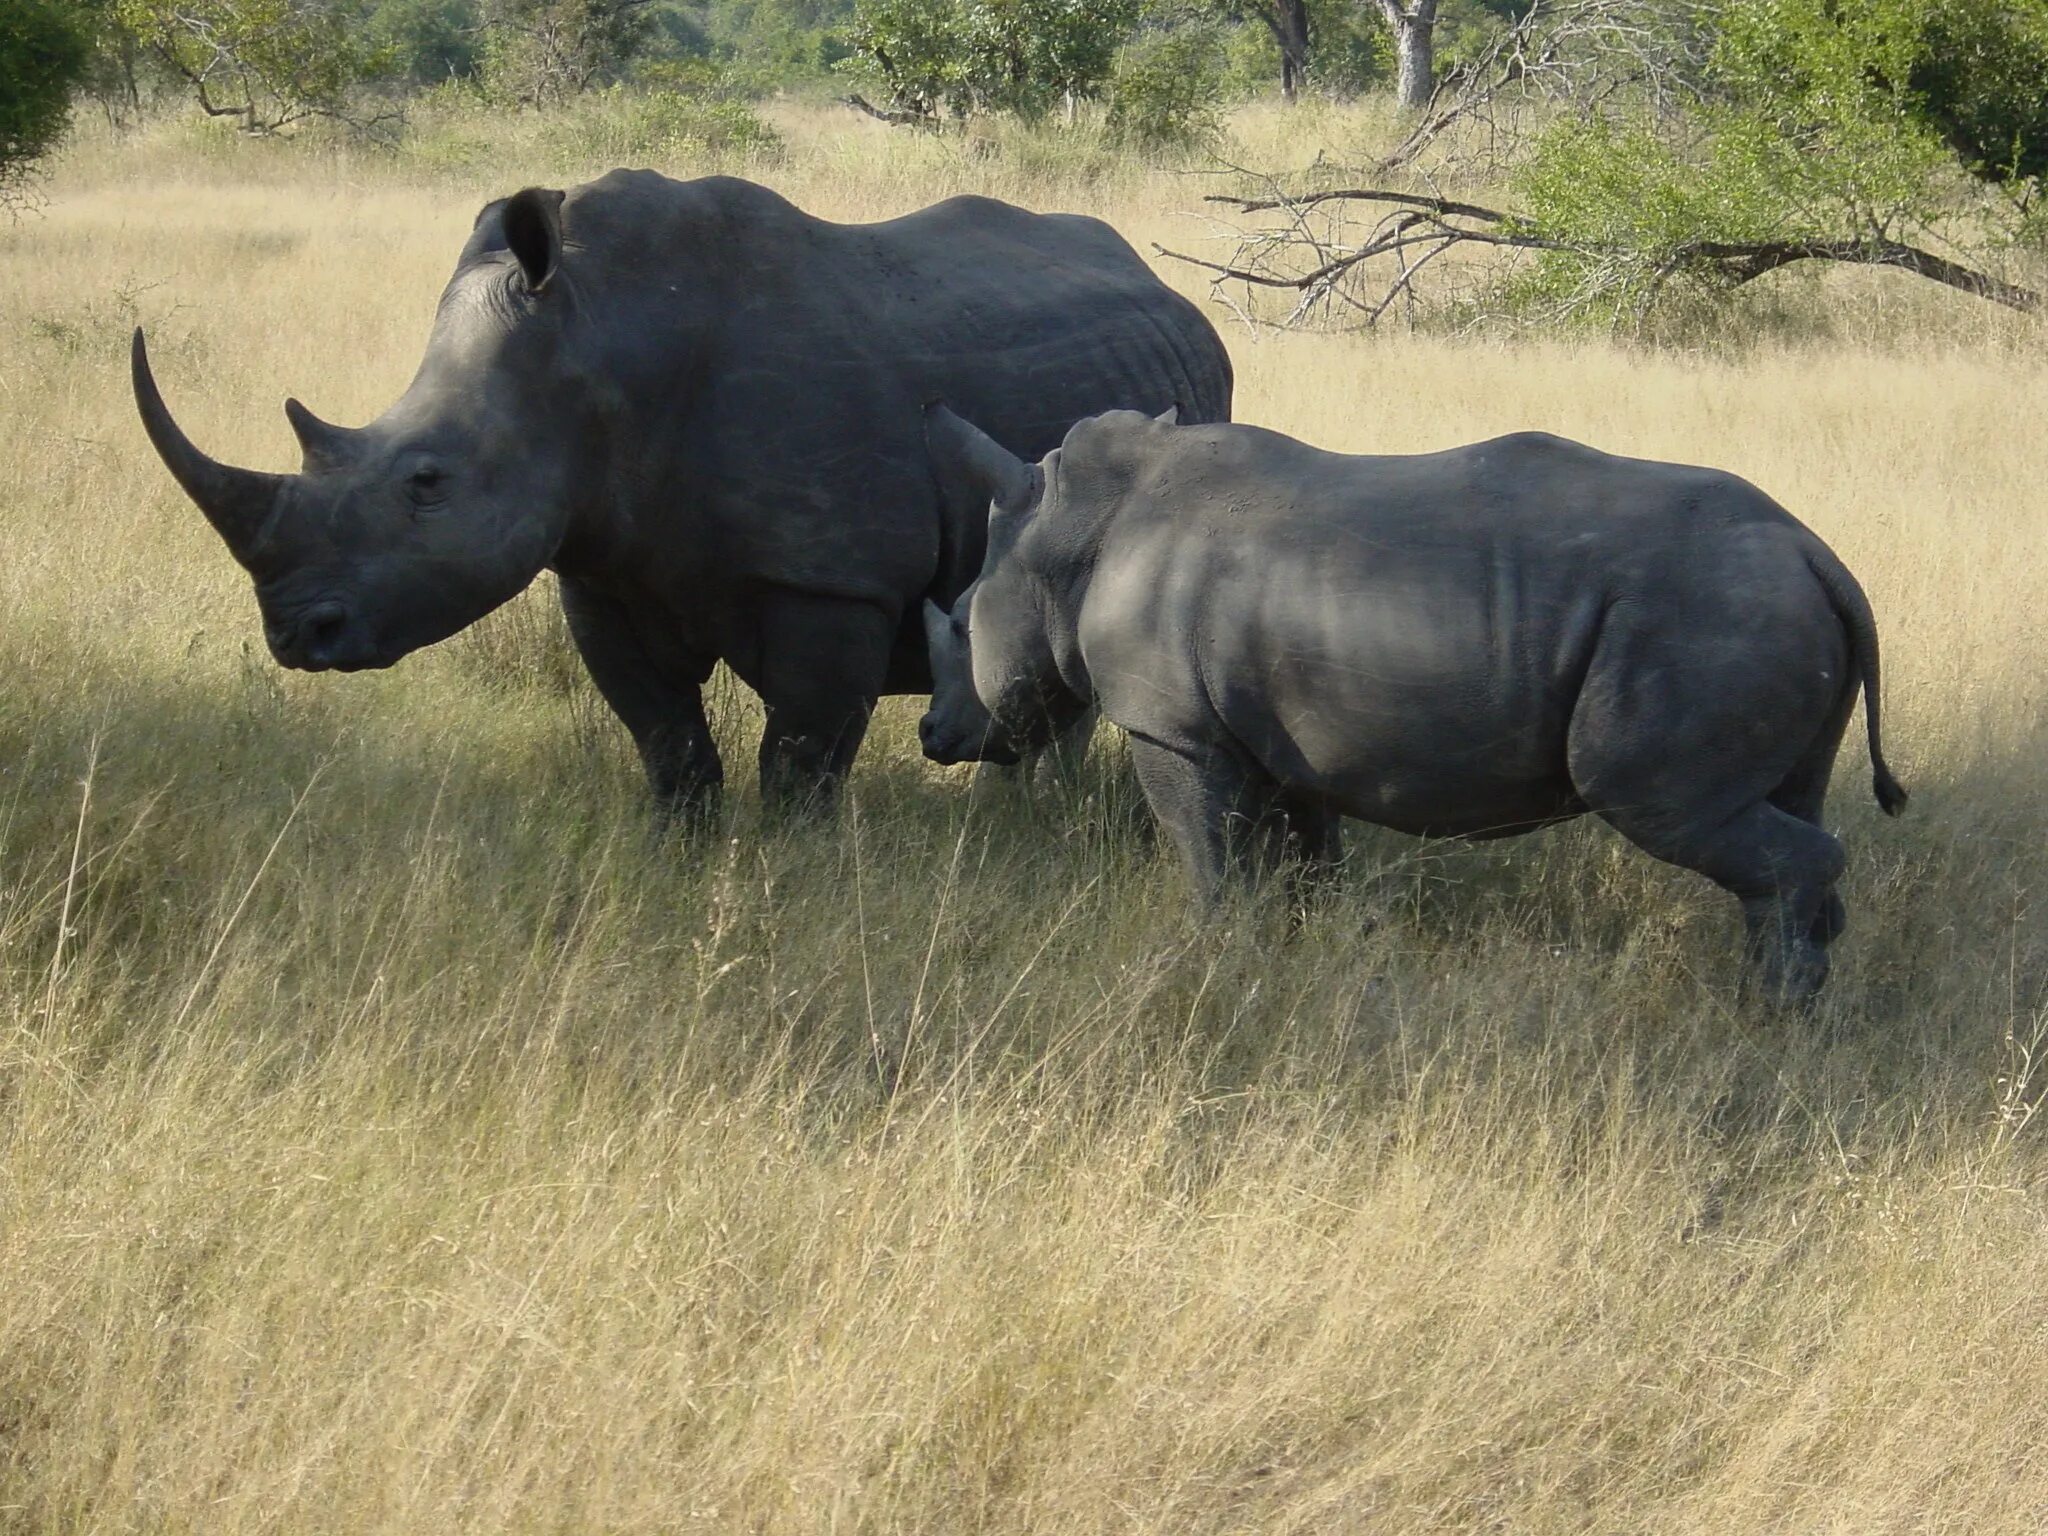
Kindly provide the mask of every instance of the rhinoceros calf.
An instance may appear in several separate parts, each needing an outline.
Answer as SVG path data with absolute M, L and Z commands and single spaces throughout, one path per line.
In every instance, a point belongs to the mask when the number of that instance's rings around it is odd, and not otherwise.
M 1083 422 L 1033 467 L 942 407 L 928 413 L 927 438 L 941 473 L 972 483 L 992 503 L 985 568 L 951 612 L 926 609 L 937 691 L 920 733 L 935 761 L 1008 760 L 1091 699 L 1125 731 L 1150 804 L 1181 850 L 1201 901 L 1213 902 L 1229 875 L 1286 860 L 1334 862 L 1341 814 L 1416 834 L 1502 837 L 1592 811 L 1652 856 L 1701 873 L 1741 899 L 1755 960 L 1771 993 L 1804 1001 L 1820 988 L 1845 914 L 1835 889 L 1845 854 L 1818 823 L 1834 760 L 1861 688 L 1878 804 L 1895 815 L 1907 799 L 1880 752 L 1877 635 L 1859 584 L 1821 540 L 1753 486 L 1719 471 L 1616 457 L 1547 435 L 1527 433 L 1422 456 L 1340 456 L 1251 426 L 1177 426 L 1125 411 Z
M 139 330 L 132 355 L 135 396 L 154 447 L 253 578 L 269 645 L 280 664 L 308 670 L 378 668 L 464 628 L 553 568 L 574 640 L 600 691 L 633 734 L 658 797 L 673 807 L 705 800 L 724 777 L 699 692 L 720 659 L 764 699 L 760 768 L 764 792 L 786 800 L 829 790 L 852 762 L 878 694 L 930 688 L 918 603 L 951 603 L 983 563 L 986 504 L 934 481 L 918 422 L 921 405 L 942 395 L 970 408 L 996 438 L 1028 456 L 1053 448 L 1074 420 L 1115 407 L 1189 406 L 1200 419 L 1228 419 L 1232 370 L 1214 329 L 1102 222 L 963 196 L 885 223 L 843 226 L 808 216 L 768 189 L 728 177 L 685 182 L 623 170 L 567 192 L 531 188 L 484 208 L 442 298 L 420 370 L 402 397 L 370 426 L 344 430 L 285 402 L 304 460 L 300 475 L 256 474 L 208 459 L 175 426 L 152 379 Z

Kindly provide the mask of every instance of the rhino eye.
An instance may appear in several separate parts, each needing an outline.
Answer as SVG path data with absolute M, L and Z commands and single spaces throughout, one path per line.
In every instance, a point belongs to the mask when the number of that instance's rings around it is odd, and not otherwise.
M 407 478 L 408 493 L 414 502 L 421 505 L 431 505 L 440 501 L 445 493 L 446 475 L 440 468 L 430 465 L 423 465 L 414 469 Z
M 966 621 L 958 615 L 954 615 L 949 618 L 952 635 L 955 639 L 964 642 L 968 637 L 968 627 Z

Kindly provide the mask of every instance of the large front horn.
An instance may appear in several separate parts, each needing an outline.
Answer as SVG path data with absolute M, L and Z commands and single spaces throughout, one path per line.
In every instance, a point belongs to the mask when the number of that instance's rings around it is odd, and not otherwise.
M 132 382 L 138 407 L 152 444 L 171 473 L 239 559 L 245 560 L 257 535 L 273 509 L 288 476 L 246 470 L 220 463 L 199 451 L 172 419 L 153 378 L 141 329 L 135 329 L 132 346 Z

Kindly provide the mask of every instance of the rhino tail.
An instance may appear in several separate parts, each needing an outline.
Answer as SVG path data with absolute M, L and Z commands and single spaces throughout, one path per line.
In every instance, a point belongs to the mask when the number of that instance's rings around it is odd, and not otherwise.
M 1887 765 L 1881 749 L 1879 645 L 1873 613 L 1859 583 L 1833 553 L 1824 548 L 1809 558 L 1809 564 L 1851 639 L 1852 664 L 1857 668 L 1864 697 L 1869 755 L 1873 771 L 1873 791 L 1880 808 L 1889 816 L 1899 816 L 1910 797 Z

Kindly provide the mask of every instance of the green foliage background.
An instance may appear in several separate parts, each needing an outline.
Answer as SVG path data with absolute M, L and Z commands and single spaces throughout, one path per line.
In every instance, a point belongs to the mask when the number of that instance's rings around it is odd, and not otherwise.
M 1760 243 L 1911 244 L 1991 259 L 2038 228 L 2041 183 L 2048 168 L 2048 7 L 2042 0 L 1733 0 L 1719 12 L 1701 98 L 1687 113 L 1654 115 L 1640 105 L 1558 118 L 1509 177 L 1529 230 L 1576 248 L 1545 254 L 1517 288 L 1517 300 L 1539 312 L 1566 312 L 1607 324 L 1644 318 L 1652 306 L 1682 295 L 1711 301 L 1732 287 L 1727 271 L 1697 257 L 1702 245 Z
M 91 30 L 86 12 L 57 0 L 0 0 L 0 203 L 15 195 L 29 166 L 54 143 L 68 121 L 71 91 L 84 75 L 90 56 Z

